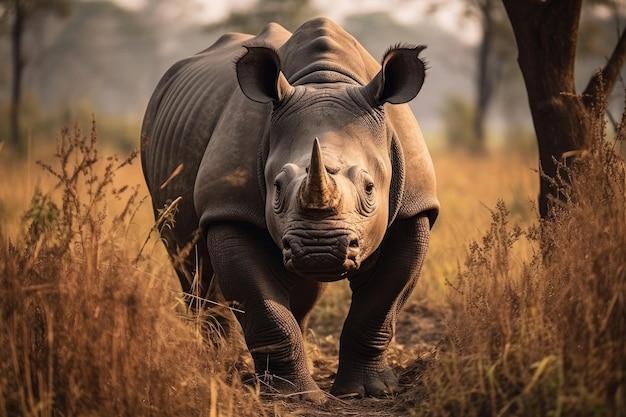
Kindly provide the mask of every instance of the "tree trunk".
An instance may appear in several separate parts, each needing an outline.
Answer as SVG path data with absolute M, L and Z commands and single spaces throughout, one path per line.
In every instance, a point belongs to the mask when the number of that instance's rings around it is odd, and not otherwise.
M 494 25 L 492 13 L 493 7 L 490 0 L 483 4 L 479 4 L 480 12 L 480 17 L 482 20 L 482 39 L 479 46 L 477 68 L 477 87 L 476 106 L 473 124 L 474 135 L 477 142 L 478 151 L 483 151 L 485 148 L 486 137 L 485 128 L 485 122 L 488 106 L 491 100 L 493 88 L 493 82 L 489 75 L 489 58 L 492 49 L 494 33 Z
M 574 76 L 575 55 L 578 29 L 582 0 L 550 0 L 546 1 L 526 0 L 503 0 L 505 7 L 513 28 L 518 48 L 518 61 L 525 83 L 538 144 L 541 172 L 539 202 L 540 215 L 544 219 L 551 217 L 553 203 L 562 197 L 558 185 L 552 180 L 566 174 L 557 170 L 567 152 L 587 149 L 590 143 L 591 114 L 584 102 L 583 97 L 576 94 Z
M 21 84 L 22 84 L 23 63 L 21 43 L 24 26 L 24 14 L 20 0 L 15 0 L 15 13 L 14 22 L 11 34 L 13 74 L 10 110 L 10 133 L 9 140 L 14 149 L 20 149 L 21 144 L 20 131 Z

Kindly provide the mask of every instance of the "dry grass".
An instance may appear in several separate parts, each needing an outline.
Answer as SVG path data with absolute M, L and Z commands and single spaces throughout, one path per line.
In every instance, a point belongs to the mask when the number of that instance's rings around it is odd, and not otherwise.
M 416 415 L 443 416 L 625 416 L 626 412 L 626 223 L 623 161 L 615 153 L 611 144 L 604 140 L 604 128 L 600 126 L 596 129 L 594 146 L 575 166 L 564 169 L 572 179 L 572 186 L 563 185 L 568 198 L 561 206 L 555 220 L 542 225 L 519 226 L 510 224 L 511 214 L 504 201 L 499 202 L 493 210 L 491 225 L 481 238 L 471 242 L 467 258 L 450 284 L 453 290 L 449 299 L 448 334 L 435 363 L 423 375 L 418 385 L 426 397 L 415 410 Z M 535 249 L 523 257 L 519 257 L 519 245 Z M 622 124 L 617 141 L 624 141 L 625 128 Z
M 121 161 L 98 153 L 95 127 L 85 135 L 78 128 L 60 133 L 55 158 L 42 154 L 44 171 L 32 169 L 33 164 L 3 159 L 0 171 L 0 397 L 0 416 L 90 416 L 129 415 L 288 416 L 361 415 L 384 416 L 447 416 L 624 415 L 626 339 L 626 226 L 621 165 L 603 144 L 590 153 L 578 169 L 564 214 L 541 234 L 532 202 L 538 190 L 534 156 L 502 151 L 479 157 L 456 153 L 435 154 L 442 213 L 432 233 L 428 259 L 416 289 L 398 323 L 397 341 L 389 357 L 406 390 L 393 400 L 332 401 L 318 408 L 289 398 L 263 395 L 241 383 L 246 359 L 236 341 L 203 338 L 214 311 L 199 318 L 184 310 L 176 279 L 160 244 L 147 238 L 153 221 L 143 185 L 139 164 L 132 157 Z M 343 283 L 334 283 L 315 310 L 309 340 L 318 383 L 327 390 L 332 382 L 340 327 L 349 306 L 350 289 Z M 550 246 L 550 262 L 544 262 L 539 243 Z
M 255 416 L 263 414 L 258 394 L 243 386 L 237 377 L 242 355 L 235 349 L 225 349 L 205 342 L 202 337 L 203 321 L 187 312 L 161 275 L 170 276 L 172 272 L 156 269 L 143 254 L 133 253 L 133 246 L 127 238 L 138 204 L 138 190 L 124 185 L 116 188 L 114 177 L 135 159 L 133 155 L 122 163 L 115 158 L 101 158 L 96 148 L 96 126 L 85 138 L 78 127 L 72 132 L 65 129 L 58 138 L 56 165 L 41 163 L 58 183 L 53 194 L 35 193 L 29 209 L 23 217 L 21 231 L 15 238 L 0 234 L 0 416 L 61 416 L 162 415 Z M 118 213 L 110 213 L 112 204 L 119 207 Z

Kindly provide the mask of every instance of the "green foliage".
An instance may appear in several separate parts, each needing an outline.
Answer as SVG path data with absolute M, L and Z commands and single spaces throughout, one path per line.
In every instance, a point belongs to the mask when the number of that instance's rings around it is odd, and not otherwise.
M 451 95 L 447 97 L 443 106 L 440 110 L 442 121 L 444 125 L 444 132 L 449 149 L 463 149 L 474 153 L 482 151 L 482 146 L 472 126 L 475 116 L 475 108 L 470 102 L 459 96 Z
M 60 212 L 57 206 L 52 200 L 50 196 L 45 194 L 44 195 L 38 186 L 35 190 L 29 207 L 22 219 L 22 221 L 26 229 L 25 234 L 27 241 L 34 242 L 38 241 L 41 236 L 52 231 L 57 225 L 59 218 Z

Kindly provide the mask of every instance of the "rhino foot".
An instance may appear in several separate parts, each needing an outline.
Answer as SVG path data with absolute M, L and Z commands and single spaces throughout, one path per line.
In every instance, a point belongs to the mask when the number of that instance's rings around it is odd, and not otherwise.
M 399 392 L 399 385 L 398 380 L 394 373 L 391 369 L 387 367 L 383 369 L 360 372 L 349 375 L 339 373 L 331 389 L 331 393 L 338 398 L 362 398 L 368 396 L 380 398 L 392 395 Z

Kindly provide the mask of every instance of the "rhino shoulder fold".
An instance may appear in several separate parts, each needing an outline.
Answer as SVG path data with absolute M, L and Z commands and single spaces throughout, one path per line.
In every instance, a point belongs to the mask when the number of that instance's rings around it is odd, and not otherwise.
M 407 105 L 386 105 L 385 110 L 392 121 L 392 127 L 395 133 L 391 148 L 392 175 L 390 192 L 390 224 L 393 219 L 391 214 L 395 214 L 396 219 L 405 219 L 424 214 L 428 216 L 431 228 L 438 215 L 440 206 L 436 194 L 436 181 L 433 164 L 420 129 L 411 111 Z

